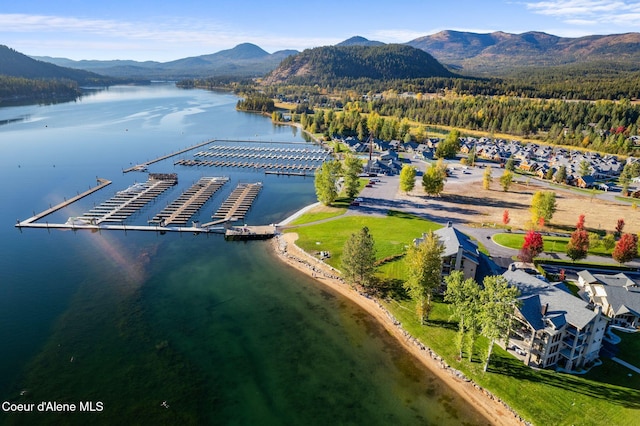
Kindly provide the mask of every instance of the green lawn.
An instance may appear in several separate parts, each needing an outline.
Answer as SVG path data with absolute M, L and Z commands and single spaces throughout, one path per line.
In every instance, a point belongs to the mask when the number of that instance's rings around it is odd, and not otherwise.
M 484 357 L 488 346 L 485 338 L 478 339 L 472 363 L 467 360 L 457 361 L 456 337 L 457 325 L 451 320 L 449 306 L 439 301 L 435 302 L 428 325 L 420 325 L 416 319 L 415 306 L 411 300 L 390 299 L 383 302 L 406 330 L 444 358 L 448 364 L 461 371 L 479 385 L 489 390 L 502 399 L 526 419 L 537 425 L 627 425 L 637 423 L 640 413 L 640 376 L 628 377 L 629 371 L 606 360 L 603 366 L 596 367 L 586 376 L 567 375 L 552 371 L 531 369 L 499 347 L 495 346 L 488 372 L 482 372 Z M 437 224 L 408 215 L 393 212 L 386 218 L 349 216 L 319 224 L 302 227 L 295 230 L 301 236 L 297 243 L 307 251 L 327 250 L 333 255 L 329 260 L 332 265 L 339 267 L 342 247 L 348 236 L 364 226 L 368 227 L 375 240 L 378 259 L 402 253 L 410 242 L 426 230 L 439 228 Z M 388 280 L 398 282 L 404 279 L 403 258 L 383 264 L 377 271 Z M 629 360 L 637 359 L 637 354 L 640 349 L 640 335 L 631 337 L 621 348 L 620 358 L 627 356 Z
M 518 250 L 522 247 L 524 240 L 524 234 L 516 233 L 501 233 L 493 236 L 493 240 L 498 244 L 507 247 Z M 566 253 L 566 247 L 570 239 L 567 237 L 543 236 L 544 250 L 546 252 L 551 252 Z M 611 256 L 612 250 L 607 250 L 601 245 L 594 248 L 590 248 L 588 252 L 590 255 Z
M 294 229 L 300 235 L 296 244 L 308 252 L 327 251 L 332 255 L 327 261 L 333 267 L 340 268 L 340 259 L 344 243 L 350 235 L 367 226 L 376 243 L 376 258 L 381 259 L 403 253 L 407 245 L 411 244 L 413 239 L 421 236 L 425 232 L 442 227 L 433 222 L 399 212 L 392 212 L 386 217 L 356 216 L 348 216 L 314 225 Z M 300 219 L 305 220 L 304 215 Z
M 301 225 L 340 216 L 348 210 L 345 208 L 337 208 L 332 211 L 319 212 L 313 213 L 315 212 L 306 213 L 293 221 L 288 225 Z

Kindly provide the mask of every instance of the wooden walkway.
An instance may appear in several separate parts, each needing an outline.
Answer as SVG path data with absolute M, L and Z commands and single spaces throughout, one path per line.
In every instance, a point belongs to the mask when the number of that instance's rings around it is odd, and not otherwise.
M 258 182 L 259 183 L 247 183 L 238 185 L 213 216 L 213 219 L 231 221 L 238 221 L 243 220 L 246 214 L 251 207 L 253 202 L 262 188 L 262 183 Z
M 225 184 L 230 180 L 225 177 L 202 177 L 199 181 L 186 190 L 182 195 L 154 217 L 148 223 L 156 223 L 163 226 L 172 224 L 181 225 L 185 225 L 190 218 Z
M 95 207 L 81 216 L 72 219 L 78 223 L 99 224 L 103 222 L 122 222 L 127 218 L 137 212 L 150 202 L 156 198 L 162 193 L 178 182 L 168 175 L 168 179 L 159 179 L 149 178 L 145 183 L 137 183 L 122 191 L 117 192 L 115 196 Z
M 134 171 L 146 171 L 148 166 L 149 165 L 172 157 L 189 151 L 209 144 L 215 141 L 215 139 L 212 139 L 192 146 L 176 152 L 172 153 L 166 155 L 147 162 L 138 164 L 129 168 L 123 170 L 123 173 L 126 173 Z
M 98 185 L 80 194 L 41 212 L 29 218 L 24 221 L 19 222 L 14 226 L 20 227 L 28 225 L 49 215 L 61 209 L 66 207 L 75 202 L 107 186 L 113 182 L 108 180 L 97 177 Z

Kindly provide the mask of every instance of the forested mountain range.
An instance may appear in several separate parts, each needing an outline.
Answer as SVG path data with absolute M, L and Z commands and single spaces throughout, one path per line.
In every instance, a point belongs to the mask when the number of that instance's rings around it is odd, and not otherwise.
M 455 75 L 439 63 L 434 57 L 423 51 L 406 45 L 395 44 L 381 45 L 362 45 L 356 44 L 343 46 L 328 46 L 305 50 L 299 54 L 288 57 L 271 73 L 264 80 L 264 84 L 276 84 L 280 83 L 333 85 L 342 80 L 370 79 L 375 80 L 391 80 L 436 77 L 451 77 Z
M 282 60 L 298 51 L 293 50 L 282 50 L 270 54 L 254 44 L 244 43 L 233 48 L 206 55 L 184 58 L 168 62 L 158 62 L 152 61 L 140 62 L 129 60 L 112 60 L 108 61 L 92 60 L 74 61 L 62 58 L 36 57 L 66 67 L 89 70 L 103 74 L 119 77 L 133 77 L 155 79 L 174 79 L 228 75 L 232 75 L 240 77 L 255 77 L 262 76 L 277 67 Z
M 600 62 L 616 63 L 628 65 L 634 63 L 639 70 L 640 52 L 640 33 L 615 34 L 611 35 L 595 35 L 577 38 L 560 37 L 540 32 L 528 32 L 520 34 L 497 32 L 486 34 L 452 31 L 442 31 L 435 34 L 418 38 L 406 44 L 427 51 L 444 64 L 463 70 L 468 74 L 482 74 L 503 75 L 515 69 L 521 69 L 525 67 L 546 67 L 573 64 L 582 64 Z
M 93 85 L 105 79 L 103 76 L 87 71 L 62 67 L 46 62 L 33 59 L 4 45 L 0 45 L 0 75 L 30 79 L 49 79 L 68 80 L 73 81 L 81 85 Z

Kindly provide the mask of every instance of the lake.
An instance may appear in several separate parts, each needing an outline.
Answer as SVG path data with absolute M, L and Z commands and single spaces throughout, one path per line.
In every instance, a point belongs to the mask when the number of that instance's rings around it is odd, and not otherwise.
M 91 92 L 74 102 L 43 106 L 0 107 L 0 224 L 0 402 L 28 403 L 53 402 L 76 406 L 76 412 L 7 413 L 0 410 L 0 422 L 11 424 L 274 424 L 405 424 L 487 424 L 486 420 L 410 356 L 362 309 L 318 285 L 315 281 L 279 262 L 269 249 L 269 242 L 226 242 L 221 235 L 170 233 L 64 231 L 14 228 L 13 224 L 96 185 L 96 177 L 114 181 L 110 186 L 44 219 L 55 223 L 82 214 L 124 188 L 147 179 L 146 173 L 122 173 L 123 169 L 213 138 L 303 144 L 304 139 L 295 127 L 274 126 L 267 117 L 235 111 L 236 98 L 233 94 L 179 89 L 169 83 L 146 86 L 126 86 Z M 262 182 L 264 187 L 244 222 L 257 225 L 276 223 L 315 200 L 312 177 L 265 175 L 262 171 L 211 167 L 185 167 L 174 165 L 176 158 L 192 158 L 193 151 L 149 166 L 149 172 L 178 173 L 180 183 L 130 219 L 131 223 L 142 223 L 202 176 L 227 176 L 231 181 L 200 210 L 195 219 L 207 220 L 237 183 Z

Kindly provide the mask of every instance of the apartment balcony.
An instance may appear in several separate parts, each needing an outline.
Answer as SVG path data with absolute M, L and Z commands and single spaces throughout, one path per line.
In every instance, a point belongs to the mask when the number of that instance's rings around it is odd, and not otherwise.
M 561 356 L 562 356 L 568 360 L 572 360 L 572 361 L 577 359 L 581 356 L 580 355 L 579 351 L 575 351 L 572 357 L 571 354 L 571 349 L 567 348 L 563 349 L 559 352 Z

